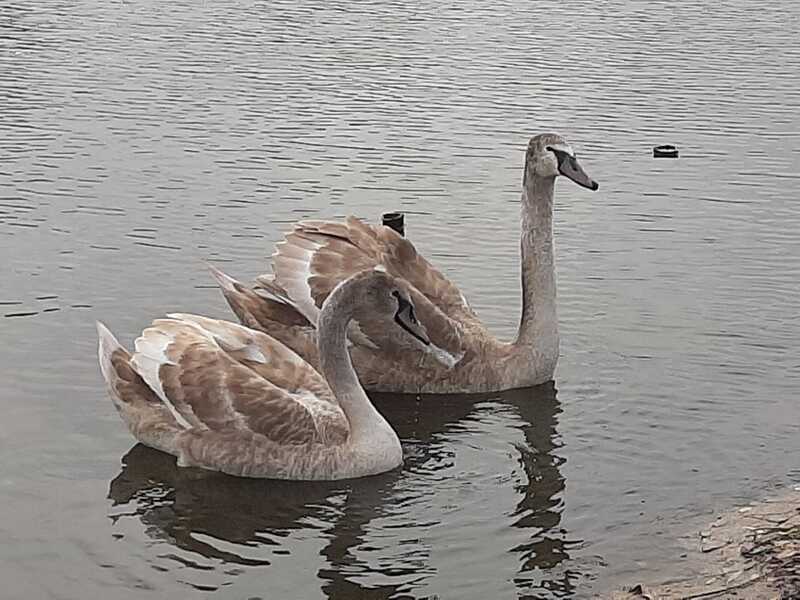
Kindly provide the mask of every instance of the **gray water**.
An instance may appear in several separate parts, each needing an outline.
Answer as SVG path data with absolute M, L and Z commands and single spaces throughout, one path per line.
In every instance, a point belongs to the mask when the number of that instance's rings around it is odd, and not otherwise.
M 3 598 L 454 598 L 583 598 L 616 585 L 684 573 L 674 535 L 693 520 L 799 480 L 800 290 L 800 6 L 792 0 L 738 1 L 387 2 L 107 2 L 38 0 L 0 3 L 0 534 L 0 578 Z M 295 219 L 357 215 L 373 221 L 388 209 L 407 211 L 408 236 L 455 281 L 497 335 L 512 336 L 519 313 L 518 204 L 525 144 L 531 135 L 550 129 L 565 135 L 602 188 L 594 194 L 562 180 L 557 186 L 556 230 L 562 353 L 554 386 L 476 397 L 376 398 L 403 440 L 407 461 L 400 471 L 360 481 L 315 485 L 200 477 L 178 471 L 170 458 L 134 444 L 106 395 L 96 363 L 95 319 L 103 319 L 126 345 L 153 319 L 174 310 L 231 317 L 204 267 L 207 261 L 244 280 L 266 270 L 273 245 Z M 653 160 L 652 145 L 677 143 L 679 160 Z

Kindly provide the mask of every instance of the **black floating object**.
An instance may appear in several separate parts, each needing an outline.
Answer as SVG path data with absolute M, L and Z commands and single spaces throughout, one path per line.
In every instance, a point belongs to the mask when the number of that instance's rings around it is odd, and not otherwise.
M 678 158 L 679 152 L 676 146 L 672 145 L 661 145 L 653 148 L 653 154 L 654 158 Z
M 394 230 L 402 236 L 404 236 L 404 214 L 399 212 L 390 212 L 388 213 L 384 213 L 382 217 L 382 224 Z

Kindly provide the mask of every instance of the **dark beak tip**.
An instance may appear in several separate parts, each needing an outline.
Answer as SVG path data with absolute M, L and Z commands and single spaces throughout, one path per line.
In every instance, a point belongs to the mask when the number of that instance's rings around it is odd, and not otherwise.
M 599 189 L 599 185 L 596 181 L 592 181 L 590 185 L 590 189 L 593 191 L 595 191 Z

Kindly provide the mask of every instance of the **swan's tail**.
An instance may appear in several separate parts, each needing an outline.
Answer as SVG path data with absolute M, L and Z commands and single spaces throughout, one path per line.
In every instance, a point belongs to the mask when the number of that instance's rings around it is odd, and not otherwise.
M 131 355 L 102 323 L 96 322 L 99 341 L 98 354 L 101 371 L 106 381 L 111 398 L 122 419 L 136 439 L 149 446 L 175 455 L 175 437 L 182 429 L 162 401 L 147 385 L 131 363 Z

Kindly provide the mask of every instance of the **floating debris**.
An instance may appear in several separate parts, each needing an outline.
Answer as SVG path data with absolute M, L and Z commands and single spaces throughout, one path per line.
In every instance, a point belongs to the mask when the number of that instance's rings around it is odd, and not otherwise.
M 382 217 L 382 225 L 389 227 L 397 232 L 402 236 L 404 236 L 404 213 L 398 212 L 391 212 L 387 213 L 384 213 Z
M 653 148 L 653 154 L 654 158 L 678 158 L 679 152 L 676 146 L 667 144 L 669 145 L 663 145 L 657 146 Z

